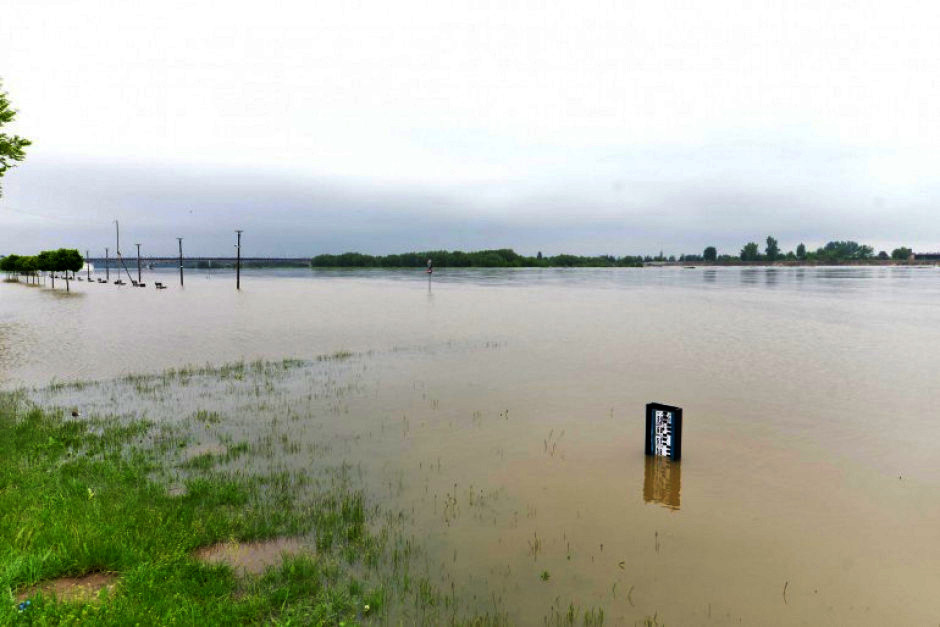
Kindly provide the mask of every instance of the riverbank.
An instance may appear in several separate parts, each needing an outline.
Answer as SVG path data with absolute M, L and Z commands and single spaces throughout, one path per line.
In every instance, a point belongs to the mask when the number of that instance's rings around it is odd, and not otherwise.
M 762 268 L 787 267 L 878 267 L 929 267 L 940 265 L 940 261 L 932 260 L 895 260 L 868 259 L 864 260 L 824 260 L 786 260 L 770 262 L 766 261 L 717 261 L 713 262 L 703 261 L 648 261 L 643 263 L 643 267 L 758 267 Z
M 385 590 L 352 573 L 355 565 L 376 560 L 384 545 L 367 531 L 362 495 L 338 477 L 331 487 L 309 496 L 301 491 L 312 479 L 299 471 L 252 475 L 218 467 L 250 453 L 250 445 L 186 457 L 185 433 L 143 421 L 74 418 L 32 407 L 19 395 L 0 395 L 0 452 L 4 461 L 0 474 L 0 507 L 5 513 L 0 524 L 0 586 L 14 602 L 1 604 L 0 622 L 33 624 L 92 620 L 104 624 L 151 623 L 228 624 L 250 622 L 340 623 L 361 620 L 384 611 Z M 200 561 L 199 552 L 213 546 L 263 542 L 279 538 L 293 538 L 296 549 L 280 558 L 277 543 L 264 553 L 268 569 L 244 571 L 238 561 Z M 315 541 L 308 539 L 316 527 Z
M 485 610 L 477 599 L 463 599 L 442 566 L 429 564 L 421 542 L 405 529 L 409 513 L 381 506 L 361 488 L 362 469 L 345 462 L 327 461 L 330 445 L 322 442 L 308 449 L 277 430 L 278 421 L 299 421 L 290 411 L 273 418 L 273 426 L 238 437 L 237 420 L 215 410 L 199 410 L 174 422 L 143 420 L 148 404 L 167 390 L 245 387 L 257 398 L 273 398 L 274 387 L 288 375 L 307 377 L 312 363 L 290 360 L 187 368 L 108 381 L 57 384 L 30 393 L 38 399 L 47 394 L 63 398 L 94 398 L 100 391 L 140 410 L 106 417 L 80 404 L 33 404 L 26 391 L 0 393 L 0 506 L 7 513 L 0 522 L 0 585 L 11 601 L 0 608 L 0 624 L 88 621 L 104 624 L 235 624 L 365 624 L 376 623 L 501 625 L 512 622 L 495 594 Z M 552 624 L 602 625 L 604 613 L 599 609 L 582 610 L 571 603 L 549 607 L 544 618 Z M 353 356 L 345 352 L 318 357 L 316 364 L 342 363 Z M 454 494 L 450 512 L 467 505 Z M 307 460 L 301 465 L 287 461 L 293 456 Z

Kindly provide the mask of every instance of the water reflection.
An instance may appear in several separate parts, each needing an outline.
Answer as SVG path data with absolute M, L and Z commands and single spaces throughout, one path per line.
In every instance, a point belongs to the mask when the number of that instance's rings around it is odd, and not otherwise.
M 867 268 L 851 267 L 819 267 L 815 276 L 820 279 L 871 279 L 874 275 L 871 269 Z
M 778 282 L 778 272 L 776 268 L 768 268 L 765 272 L 765 282 L 766 286 L 770 287 L 774 287 Z
M 717 270 L 713 269 L 706 269 L 703 273 L 703 281 L 710 283 L 715 283 L 717 275 Z
M 761 270 L 757 268 L 742 268 L 740 275 L 740 280 L 743 285 L 756 285 L 758 282 L 758 278 Z
M 658 503 L 669 509 L 678 510 L 680 506 L 681 472 L 681 462 L 672 461 L 664 456 L 646 456 L 644 472 L 644 501 L 648 503 Z

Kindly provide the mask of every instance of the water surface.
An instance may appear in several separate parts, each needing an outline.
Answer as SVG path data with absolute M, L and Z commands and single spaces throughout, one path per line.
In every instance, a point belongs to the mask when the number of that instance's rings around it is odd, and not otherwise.
M 431 568 L 484 611 L 497 603 L 519 623 L 539 622 L 557 598 L 605 609 L 608 623 L 628 623 L 655 614 L 667 624 L 940 623 L 940 526 L 940 377 L 940 268 L 878 267 L 873 268 L 694 268 L 438 271 L 430 284 L 422 273 L 378 271 L 246 272 L 238 293 L 231 273 L 190 272 L 181 290 L 170 272 L 145 276 L 171 284 L 165 291 L 73 282 L 71 292 L 0 283 L 0 386 L 35 386 L 35 398 L 92 413 L 143 414 L 154 420 L 191 421 L 198 410 L 220 414 L 198 433 L 206 439 L 268 437 L 278 464 L 349 463 L 357 467 L 374 502 L 410 513 L 408 524 L 427 547 Z M 685 408 L 684 458 L 680 465 L 649 461 L 643 455 L 643 406 L 653 400 Z M 233 381 L 194 376 L 184 384 L 112 378 L 179 366 L 260 358 L 305 360 L 274 375 L 254 374 Z M 51 381 L 102 380 L 89 387 L 47 387 Z M 346 359 L 316 361 L 339 350 L 354 353 Z

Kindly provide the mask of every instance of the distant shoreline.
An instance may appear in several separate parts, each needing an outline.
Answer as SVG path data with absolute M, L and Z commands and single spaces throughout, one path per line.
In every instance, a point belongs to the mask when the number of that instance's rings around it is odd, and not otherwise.
M 872 259 L 870 260 L 846 260 L 842 261 L 792 260 L 770 262 L 764 261 L 733 261 L 725 262 L 721 261 L 713 262 L 700 261 L 690 262 L 645 262 L 643 267 L 778 267 L 800 267 L 871 266 L 929 267 L 940 264 L 940 260 L 890 260 Z
M 753 242 L 746 245 L 740 256 L 718 255 L 715 247 L 707 247 L 703 255 L 659 256 L 621 256 L 605 255 L 587 256 L 564 254 L 543 256 L 541 252 L 534 256 L 521 255 L 510 249 L 495 249 L 466 252 L 462 251 L 416 251 L 386 255 L 372 255 L 356 252 L 317 255 L 310 259 L 310 267 L 320 269 L 336 268 L 351 269 L 360 268 L 385 269 L 424 268 L 494 268 L 498 267 L 537 268 L 562 267 L 651 267 L 674 266 L 688 267 L 753 266 L 775 267 L 826 266 L 883 266 L 933 264 L 940 262 L 940 253 L 915 254 L 909 249 L 899 248 L 889 258 L 885 252 L 875 256 L 871 247 L 861 246 L 854 242 L 832 242 L 816 251 L 809 251 L 801 244 L 796 254 L 774 251 L 775 240 L 768 238 L 768 254 L 762 256 Z

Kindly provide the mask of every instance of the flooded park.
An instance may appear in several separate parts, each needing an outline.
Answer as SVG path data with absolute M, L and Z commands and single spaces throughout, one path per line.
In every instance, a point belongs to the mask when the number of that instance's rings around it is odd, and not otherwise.
M 575 607 L 586 623 L 625 624 L 926 624 L 940 620 L 938 521 L 940 517 L 940 349 L 940 268 L 879 267 L 750 267 L 440 270 L 430 279 L 414 271 L 242 271 L 240 292 L 228 271 L 191 271 L 181 289 L 172 271 L 149 271 L 144 281 L 167 283 L 166 291 L 73 281 L 71 291 L 0 282 L 0 388 L 75 415 L 148 420 L 186 433 L 167 453 L 191 465 L 207 459 L 238 472 L 342 467 L 362 490 L 371 525 L 393 518 L 412 555 L 412 570 L 470 615 L 499 614 L 512 624 L 552 623 Z M 684 409 L 683 455 L 680 463 L 644 456 L 644 406 L 654 400 Z M 440 621 L 404 605 L 387 610 L 387 623 Z

